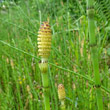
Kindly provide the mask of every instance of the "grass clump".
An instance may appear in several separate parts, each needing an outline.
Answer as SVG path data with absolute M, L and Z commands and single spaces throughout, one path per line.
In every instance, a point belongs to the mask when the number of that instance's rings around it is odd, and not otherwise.
M 49 66 L 48 69 L 50 94 L 50 108 L 53 110 L 59 110 L 60 106 L 60 102 L 58 98 L 57 90 L 58 84 L 64 84 L 66 96 L 65 99 L 66 110 L 97 110 L 97 102 L 96 98 L 95 93 L 96 88 L 94 86 L 95 84 L 91 58 L 89 42 L 88 33 L 88 19 L 86 13 L 86 1 L 70 0 L 65 1 L 59 0 L 53 0 L 43 1 L 33 0 L 29 1 L 20 0 L 14 3 L 13 1 L 13 6 L 8 0 L 6 5 L 0 3 L 1 8 L 0 9 L 0 110 L 44 110 L 43 95 L 42 78 L 41 73 L 39 67 L 39 60 L 42 60 L 38 55 L 38 43 L 37 39 L 38 33 L 37 33 L 42 22 L 48 19 L 50 23 L 52 32 L 52 47 L 48 61 Z M 110 96 L 110 78 L 109 49 L 110 48 L 109 41 L 109 26 L 104 25 L 100 23 L 97 18 L 101 16 L 96 14 L 95 21 L 95 33 L 97 44 L 97 51 L 99 63 L 99 68 L 102 97 L 103 105 L 103 109 L 108 110 L 110 109 L 110 102 L 109 104 Z M 6 7 L 3 10 L 3 5 Z

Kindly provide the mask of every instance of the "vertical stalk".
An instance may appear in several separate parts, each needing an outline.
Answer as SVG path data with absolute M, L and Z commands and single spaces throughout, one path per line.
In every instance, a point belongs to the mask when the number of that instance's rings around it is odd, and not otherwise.
M 99 70 L 99 66 L 98 55 L 97 46 L 95 34 L 95 29 L 94 14 L 94 7 L 93 6 L 94 0 L 87 0 L 87 7 L 88 21 L 89 35 L 89 40 L 90 44 L 89 42 L 91 49 L 91 55 L 93 67 L 94 74 L 95 86 L 96 90 L 95 88 L 96 92 L 96 96 L 97 100 L 98 110 L 103 110 L 103 103 L 102 98 L 101 87 L 100 89 L 101 85 L 100 77 Z
M 41 55 L 41 63 L 40 61 L 39 66 L 41 71 L 42 79 L 43 86 L 44 100 L 45 110 L 50 110 L 50 103 L 49 99 L 50 101 L 49 90 L 49 80 L 47 71 L 48 69 L 48 58 L 50 54 L 51 46 L 51 39 L 52 35 L 51 34 L 51 30 L 48 22 L 43 22 L 43 24 L 41 24 L 41 26 L 38 32 L 38 52 L 40 57 Z
M 48 70 L 48 63 L 46 62 L 42 63 L 39 63 L 39 66 L 41 71 L 42 79 L 43 86 L 44 100 L 45 110 L 50 110 L 50 104 L 49 99 L 50 101 L 49 97 L 50 99 L 49 94 L 49 82 L 47 70 Z

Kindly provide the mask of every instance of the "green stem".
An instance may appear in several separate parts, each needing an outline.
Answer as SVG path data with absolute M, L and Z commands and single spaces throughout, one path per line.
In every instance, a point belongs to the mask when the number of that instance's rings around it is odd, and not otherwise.
M 48 74 L 46 73 L 42 73 L 42 78 L 43 86 L 44 98 L 45 110 L 50 110 L 50 106 L 49 97 L 49 87 Z
M 49 92 L 49 82 L 47 70 L 48 70 L 48 64 L 47 59 L 43 59 L 42 57 L 41 62 L 40 64 L 39 62 L 39 66 L 41 71 L 42 79 L 43 86 L 44 100 L 45 110 L 50 110 L 50 101 L 49 97 L 50 99 Z
M 89 38 L 91 49 L 91 55 L 93 66 L 94 73 L 94 77 L 96 89 L 96 96 L 97 100 L 98 110 L 103 110 L 103 103 L 102 99 L 101 86 L 100 78 L 99 69 L 98 53 L 97 49 L 95 33 L 95 29 L 94 14 L 94 10 L 93 6 L 94 0 L 87 0 L 87 7 L 88 11 L 87 12 L 88 16 L 88 20 L 89 34 Z
M 63 99 L 61 102 L 61 107 L 60 105 L 61 110 L 66 110 L 65 103 Z

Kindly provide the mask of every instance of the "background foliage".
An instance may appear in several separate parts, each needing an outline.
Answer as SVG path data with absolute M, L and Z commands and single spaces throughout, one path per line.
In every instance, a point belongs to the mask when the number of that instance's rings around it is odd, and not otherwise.
M 94 79 L 90 53 L 89 43 L 88 36 L 88 25 L 86 11 L 86 0 L 13 0 L 1 0 L 0 3 L 0 110 L 44 110 L 42 90 L 42 84 L 40 71 L 38 65 L 39 60 L 37 56 L 37 34 L 40 24 L 44 21 L 49 20 L 51 27 L 53 36 L 52 41 L 52 48 L 51 55 L 49 59 L 49 71 L 51 104 L 51 110 L 59 110 L 59 102 L 57 92 L 57 88 L 58 84 L 63 83 L 66 90 L 66 106 L 67 110 L 97 110 L 96 100 L 95 95 L 95 89 L 92 82 Z M 110 0 L 95 0 L 94 4 L 95 10 L 96 34 L 99 53 L 100 69 L 101 82 L 104 87 L 108 90 L 110 87 L 110 32 Z M 104 110 L 110 110 L 110 94 L 103 89 L 102 90 L 103 96 Z M 4 40 L 5 44 L 2 42 Z M 19 50 L 15 49 L 18 48 Z

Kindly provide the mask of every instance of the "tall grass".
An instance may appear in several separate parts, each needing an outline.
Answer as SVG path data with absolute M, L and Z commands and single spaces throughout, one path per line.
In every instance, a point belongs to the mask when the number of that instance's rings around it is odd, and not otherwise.
M 0 11 L 0 110 L 44 110 L 43 97 L 43 90 L 40 71 L 39 68 L 38 63 L 40 59 L 37 52 L 37 33 L 41 22 L 49 19 L 52 31 L 52 50 L 50 55 L 49 60 L 50 67 L 48 68 L 50 88 L 50 105 L 52 110 L 59 110 L 60 106 L 60 102 L 58 99 L 57 88 L 60 83 L 64 84 L 66 95 L 65 103 L 67 110 L 95 110 L 97 109 L 95 93 L 94 89 L 94 76 L 92 67 L 88 35 L 88 23 L 85 11 L 85 7 L 86 3 L 85 1 L 80 2 L 75 0 L 73 1 L 69 0 L 65 1 L 54 0 L 42 1 L 35 0 L 29 1 L 20 0 L 15 4 L 11 4 L 8 2 L 4 4 L 5 8 L 3 8 L 3 2 Z M 104 101 L 103 106 L 105 110 L 110 110 L 109 96 L 110 92 L 109 63 L 109 57 L 107 51 L 109 47 L 107 39 L 109 34 L 104 28 L 99 32 L 100 28 L 97 23 L 98 22 L 97 18 L 95 24 L 97 32 L 96 33 L 98 44 L 97 48 L 100 53 L 99 60 L 100 60 L 99 64 L 101 83 L 102 84 L 101 89 Z

